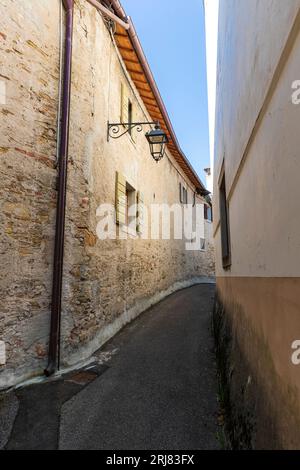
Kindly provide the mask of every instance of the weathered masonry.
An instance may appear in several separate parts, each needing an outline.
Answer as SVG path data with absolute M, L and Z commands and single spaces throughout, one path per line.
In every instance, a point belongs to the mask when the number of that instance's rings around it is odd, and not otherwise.
M 216 312 L 216 331 L 219 340 L 220 358 L 230 419 L 230 432 L 232 443 L 237 448 L 276 449 L 300 449 L 300 382 L 299 355 L 296 350 L 300 337 L 300 258 L 299 254 L 300 238 L 299 208 L 300 190 L 299 179 L 300 169 L 299 146 L 299 82 L 300 64 L 300 0 L 267 0 L 243 2 L 243 9 L 236 0 L 221 0 L 219 18 L 218 80 L 215 147 L 214 227 L 218 300 Z
M 129 31 L 103 15 L 86 0 L 64 2 L 47 0 L 23 2 L 3 0 L 0 9 L 0 77 L 1 89 L 0 194 L 0 246 L 1 260 L 0 283 L 0 339 L 6 346 L 6 361 L 0 368 L 0 387 L 5 388 L 34 375 L 40 375 L 47 365 L 50 328 L 52 283 L 57 200 L 59 110 L 64 106 L 61 91 L 66 23 L 66 6 L 71 5 L 74 17 L 67 190 L 64 267 L 63 271 L 60 360 L 63 367 L 86 358 L 128 322 L 153 303 L 176 289 L 196 283 L 204 276 L 212 276 L 214 271 L 213 252 L 210 242 L 211 223 L 206 219 L 202 250 L 186 251 L 184 240 L 145 240 L 139 208 L 135 230 L 129 230 L 127 207 L 132 202 L 149 207 L 152 203 L 179 204 L 191 203 L 207 205 L 205 188 L 182 153 L 153 79 L 131 25 Z M 170 139 L 165 156 L 158 165 L 153 161 L 144 135 L 134 131 L 117 140 L 107 140 L 107 122 L 134 121 L 158 121 Z M 99 219 L 97 210 L 102 203 L 115 206 L 117 233 L 126 233 L 128 239 L 100 240 L 96 233 Z M 113 13 L 125 20 L 119 2 L 107 2 L 114 5 Z

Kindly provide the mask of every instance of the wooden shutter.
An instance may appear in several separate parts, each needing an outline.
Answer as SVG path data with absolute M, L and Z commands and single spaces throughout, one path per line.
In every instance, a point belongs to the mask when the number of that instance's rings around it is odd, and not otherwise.
M 125 83 L 121 82 L 121 93 L 120 112 L 120 119 L 121 123 L 127 123 L 128 121 L 128 110 L 129 98 L 127 88 L 124 84 Z
M 205 205 L 202 203 L 198 203 L 198 205 L 196 205 L 200 208 L 201 216 L 199 222 L 198 220 L 199 225 L 198 230 L 199 230 L 198 235 L 202 240 L 205 240 L 205 226 L 204 213 L 204 209 Z
M 126 224 L 126 181 L 124 177 L 121 173 L 117 172 L 116 173 L 116 198 L 115 202 L 116 206 L 116 223 L 119 224 Z
M 142 192 L 138 191 L 137 196 L 137 233 L 141 234 L 143 230 L 144 222 L 144 196 Z

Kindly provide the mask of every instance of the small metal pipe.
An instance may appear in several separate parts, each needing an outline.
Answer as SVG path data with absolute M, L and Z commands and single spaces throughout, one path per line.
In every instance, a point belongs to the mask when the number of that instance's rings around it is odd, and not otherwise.
M 130 25 L 126 22 L 121 19 L 108 9 L 96 0 L 85 0 L 89 3 L 104 14 L 124 28 L 126 30 L 130 29 Z
M 61 121 L 61 114 L 62 92 L 62 82 L 63 60 L 63 8 L 62 1 L 58 0 L 59 4 L 59 75 L 58 98 L 58 109 L 57 113 L 58 117 L 57 122 L 57 141 L 56 162 L 56 166 L 59 160 L 60 144 Z
M 70 103 L 71 87 L 72 44 L 73 34 L 73 24 L 74 0 L 62 0 L 66 13 L 66 28 L 64 66 L 64 72 L 62 100 L 62 108 L 60 140 L 58 188 L 56 222 L 53 275 L 50 335 L 48 365 L 44 372 L 46 376 L 52 375 L 59 366 L 58 361 L 60 334 L 61 306 L 63 267 L 64 245 L 65 221 L 67 172 L 68 158 L 69 132 Z
M 110 0 L 116 13 L 119 17 L 126 17 L 126 14 L 119 0 Z

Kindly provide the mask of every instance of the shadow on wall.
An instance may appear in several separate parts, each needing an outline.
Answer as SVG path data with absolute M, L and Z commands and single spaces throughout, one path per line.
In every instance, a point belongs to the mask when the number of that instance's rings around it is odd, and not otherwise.
M 297 405 L 295 392 L 282 382 L 275 370 L 274 364 L 266 341 L 253 328 L 241 306 L 236 303 L 224 305 L 219 292 L 217 292 L 214 310 L 213 324 L 216 346 L 219 380 L 219 398 L 226 417 L 225 431 L 227 447 L 235 450 L 272 449 L 297 449 L 300 445 L 300 418 L 299 405 Z

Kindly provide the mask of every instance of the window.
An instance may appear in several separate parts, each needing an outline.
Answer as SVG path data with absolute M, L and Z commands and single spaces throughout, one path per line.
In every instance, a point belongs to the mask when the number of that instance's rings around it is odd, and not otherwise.
M 204 216 L 205 220 L 212 222 L 213 220 L 212 211 L 212 207 L 210 205 L 206 204 L 204 206 Z
M 142 234 L 144 225 L 144 194 L 136 190 L 126 179 L 120 172 L 116 172 L 116 223 L 125 231 L 131 235 Z
M 133 136 L 132 129 L 130 125 L 134 122 L 134 109 L 133 104 L 129 97 L 129 93 L 127 88 L 125 84 L 121 81 L 121 90 L 120 111 L 120 122 L 124 124 L 128 124 L 129 126 L 129 132 L 128 132 L 132 140 L 134 141 Z
M 179 185 L 180 201 L 183 204 L 188 204 L 188 193 L 186 188 L 180 183 Z
M 231 264 L 231 254 L 230 239 L 229 218 L 228 203 L 227 205 L 226 187 L 225 172 L 223 172 L 219 188 L 220 217 L 221 233 L 221 242 L 222 256 L 223 268 L 226 269 L 230 268 Z

